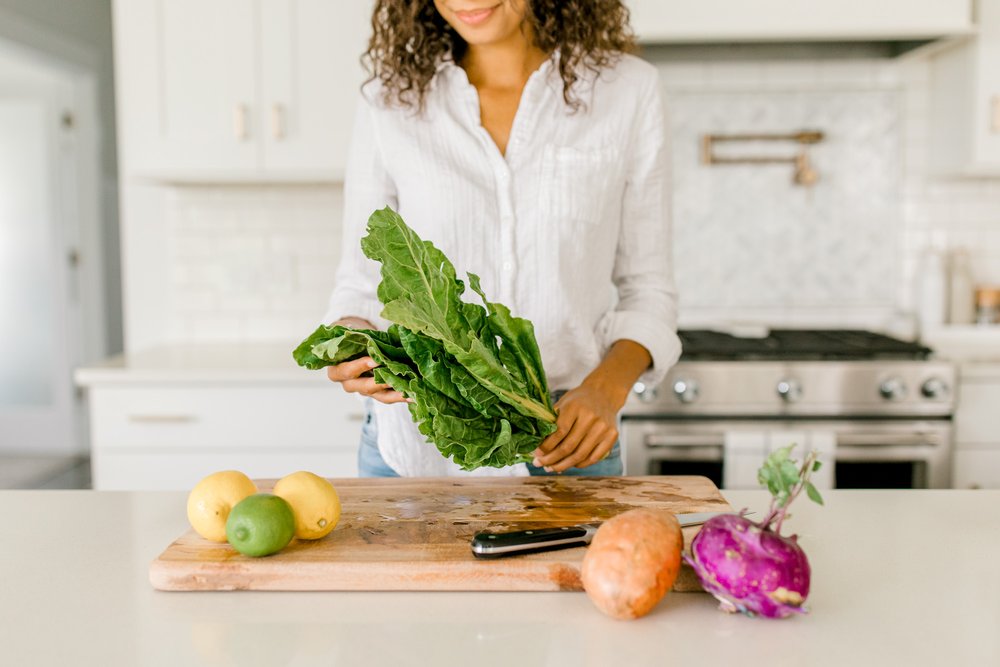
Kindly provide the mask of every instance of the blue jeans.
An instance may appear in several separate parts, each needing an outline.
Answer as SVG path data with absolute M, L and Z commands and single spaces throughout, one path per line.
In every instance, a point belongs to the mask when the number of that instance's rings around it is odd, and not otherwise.
M 385 462 L 378 448 L 377 439 L 377 424 L 369 402 L 362 428 L 358 457 L 359 477 L 399 477 L 398 473 Z M 570 468 L 560 474 L 572 476 L 620 476 L 623 472 L 623 465 L 620 452 L 620 445 L 617 441 L 606 458 L 586 468 Z M 551 476 L 559 473 L 550 473 L 529 463 L 527 467 L 532 476 Z

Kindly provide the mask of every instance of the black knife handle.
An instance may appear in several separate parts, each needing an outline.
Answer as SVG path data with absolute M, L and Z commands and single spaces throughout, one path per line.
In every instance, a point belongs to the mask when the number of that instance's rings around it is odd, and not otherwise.
M 589 545 L 593 531 L 581 526 L 545 528 L 503 533 L 482 532 L 475 535 L 472 541 L 472 551 L 475 556 L 481 558 L 493 558 Z

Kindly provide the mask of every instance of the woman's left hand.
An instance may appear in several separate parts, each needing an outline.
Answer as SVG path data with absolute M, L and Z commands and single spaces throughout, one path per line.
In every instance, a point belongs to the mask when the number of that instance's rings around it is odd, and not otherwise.
M 625 397 L 605 385 L 585 380 L 580 386 L 565 393 L 556 404 L 558 429 L 544 440 L 535 452 L 534 466 L 543 466 L 549 472 L 562 472 L 572 467 L 585 468 L 603 459 L 611 450 L 618 438 L 617 415 L 624 403 Z

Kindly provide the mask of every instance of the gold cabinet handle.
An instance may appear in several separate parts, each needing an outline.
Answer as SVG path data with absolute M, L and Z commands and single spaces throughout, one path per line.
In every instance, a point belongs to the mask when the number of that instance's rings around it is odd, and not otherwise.
M 235 106 L 233 114 L 234 134 L 236 139 L 240 141 L 244 141 L 248 139 L 250 135 L 249 128 L 249 110 L 248 105 L 240 103 Z
M 196 421 L 196 417 L 192 415 L 174 414 L 136 414 L 128 416 L 129 422 L 142 423 L 188 423 Z
M 273 104 L 271 112 L 271 119 L 272 135 L 275 140 L 283 140 L 286 136 L 286 118 L 285 106 L 281 104 Z

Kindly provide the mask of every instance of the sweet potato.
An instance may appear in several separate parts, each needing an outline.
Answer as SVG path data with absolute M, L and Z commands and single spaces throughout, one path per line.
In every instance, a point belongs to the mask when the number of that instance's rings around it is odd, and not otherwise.
M 658 603 L 674 583 L 680 568 L 683 538 L 680 526 L 675 516 L 669 512 L 635 508 L 605 522 L 598 530 L 588 548 L 582 564 L 582 583 L 589 597 L 602 612 L 619 619 L 633 619 L 645 615 Z

